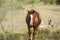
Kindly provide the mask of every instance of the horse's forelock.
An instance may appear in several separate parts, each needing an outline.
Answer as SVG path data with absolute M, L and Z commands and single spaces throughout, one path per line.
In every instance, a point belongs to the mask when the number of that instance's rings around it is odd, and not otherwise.
M 34 13 L 36 11 L 32 9 L 32 10 L 29 11 L 32 13 Z

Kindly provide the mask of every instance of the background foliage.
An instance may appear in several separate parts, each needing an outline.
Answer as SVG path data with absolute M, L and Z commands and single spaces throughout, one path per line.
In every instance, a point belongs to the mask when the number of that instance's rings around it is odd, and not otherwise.
M 26 9 L 28 9 L 30 7 L 31 4 L 32 6 L 34 8 L 36 4 L 40 4 L 40 3 L 43 3 L 41 5 L 44 5 L 45 7 L 42 6 L 39 6 L 39 8 L 37 7 L 36 9 L 40 10 L 40 12 L 42 12 L 42 14 L 44 14 L 43 17 L 45 19 L 45 17 L 48 17 L 49 15 L 47 16 L 44 13 L 47 13 L 47 10 L 48 10 L 48 13 L 50 13 L 50 10 L 52 13 L 51 14 L 54 14 L 55 12 L 56 16 L 55 15 L 53 15 L 54 17 L 59 19 L 60 16 L 60 12 L 59 9 L 60 7 L 58 7 L 58 10 L 56 6 L 53 6 L 53 8 L 50 7 L 48 6 L 45 6 L 45 5 L 60 5 L 60 0 L 0 0 L 0 40 L 28 40 L 28 34 L 27 34 L 28 32 L 24 31 L 27 30 L 27 29 L 24 28 L 26 25 L 25 25 L 25 18 L 24 18 L 26 14 L 25 13 L 26 12 Z M 37 37 L 37 40 L 60 40 L 60 29 L 59 28 L 47 28 L 47 29 L 42 29 L 41 30 L 39 29 L 39 34 L 38 34 L 39 36 Z M 17 30 L 19 27 L 22 27 L 22 29 L 20 28 L 21 30 L 19 30 L 21 32 L 21 34 L 20 33 L 17 33 L 18 30 Z M 22 32 L 21 30 L 23 30 L 25 33 Z M 54 23 L 54 20 L 57 20 L 55 19 L 53 20 Z M 27 4 L 28 6 L 26 7 Z M 54 7 L 56 7 L 55 9 Z M 48 19 L 46 18 L 46 20 Z M 17 30 L 16 32 L 15 30 Z M 17 24 L 18 24 L 18 27 Z M 25 8 L 27 8 L 25 9 Z M 39 8 L 41 8 L 39 9 Z M 43 13 L 43 12 L 45 12 Z M 52 17 L 51 17 L 53 19 Z M 44 21 L 46 21 L 44 20 Z M 19 23 L 21 23 L 19 24 Z M 14 28 L 15 27 L 15 29 Z M 46 7 L 46 8 L 45 8 Z M 48 7 L 48 8 L 47 7 Z M 49 8 L 50 8 L 50 9 Z M 25 10 L 24 9 L 25 9 Z M 58 17 L 57 16 L 58 16 Z M 21 17 L 22 17 L 22 18 Z M 21 18 L 21 19 L 20 18 Z M 24 24 L 24 25 L 23 25 Z M 17 28 L 17 29 L 16 29 Z M 2 31 L 2 32 L 1 32 Z M 15 32 L 14 32 L 15 31 Z

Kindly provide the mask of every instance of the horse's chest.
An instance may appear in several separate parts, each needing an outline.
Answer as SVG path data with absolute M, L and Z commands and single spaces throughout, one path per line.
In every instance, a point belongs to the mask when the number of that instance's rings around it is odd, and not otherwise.
M 39 22 L 39 19 L 37 15 L 32 15 L 32 14 L 26 17 L 28 18 L 25 20 L 27 20 L 27 24 L 32 27 L 35 26 L 37 26 Z
M 38 23 L 38 17 L 36 16 L 30 15 L 30 24 L 29 22 L 30 26 L 32 26 L 39 24 Z

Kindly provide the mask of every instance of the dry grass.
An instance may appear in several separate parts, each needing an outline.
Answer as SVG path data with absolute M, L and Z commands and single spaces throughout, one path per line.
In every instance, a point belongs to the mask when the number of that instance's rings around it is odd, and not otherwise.
M 18 32 L 25 33 L 23 32 L 27 31 L 27 27 L 25 26 L 27 26 L 25 22 L 25 18 L 27 13 L 27 10 L 33 9 L 39 12 L 42 20 L 44 22 L 41 24 L 42 26 L 45 25 L 47 26 L 48 24 L 48 20 L 51 19 L 52 21 L 52 23 L 51 24 L 57 27 L 59 27 L 60 25 L 59 26 L 60 22 L 60 6 L 58 5 L 59 6 L 53 5 L 43 5 L 35 4 L 34 3 L 33 8 L 31 4 L 27 5 L 23 5 L 23 8 L 25 9 L 20 10 L 22 9 L 18 10 L 14 10 L 16 9 L 12 10 L 13 9 L 8 10 L 6 8 L 6 10 L 2 7 L 1 11 L 2 10 L 4 9 L 6 14 L 5 15 L 4 20 L 2 22 L 3 25 L 5 30 L 12 32 Z M 1 13 L 4 12 L 3 10 Z M 57 19 L 58 19 L 58 20 L 57 21 Z M 2 29 L 1 28 L 1 30 L 2 30 Z
M 28 34 L 27 34 L 28 32 L 27 32 L 27 26 L 25 21 L 25 18 L 27 13 L 27 10 L 33 9 L 37 11 L 40 13 L 41 19 L 42 19 L 43 23 L 41 23 L 41 26 L 43 26 L 43 28 L 45 27 L 48 27 L 48 21 L 50 19 L 52 20 L 52 23 L 51 24 L 54 25 L 54 28 L 52 28 L 51 27 L 46 29 L 39 30 L 39 36 L 38 36 L 38 40 L 45 40 L 46 39 L 46 40 L 59 40 L 59 38 L 60 36 L 57 36 L 57 34 L 59 35 L 60 34 L 60 30 L 59 31 L 56 31 L 56 30 L 60 29 L 60 28 L 56 28 L 56 27 L 60 27 L 60 5 L 57 6 L 57 5 L 40 5 L 40 4 L 35 4 L 33 5 L 33 4 L 27 4 L 27 5 L 22 4 L 20 8 L 18 5 L 16 6 L 16 5 L 9 5 L 8 3 L 2 6 L 2 7 L 0 8 L 1 10 L 0 10 L 0 14 L 2 14 L 0 18 L 2 17 L 5 18 L 2 20 L 2 25 L 0 24 L 0 32 L 2 32 L 2 34 L 0 38 L 2 37 L 2 40 L 5 40 L 5 39 L 3 39 L 3 35 L 4 33 L 3 33 L 2 26 L 3 26 L 5 31 L 8 31 L 8 35 L 6 40 L 12 40 L 12 39 L 8 39 L 12 37 L 12 38 L 15 38 L 16 37 L 16 39 L 13 39 L 13 40 L 24 40 L 25 39 L 25 40 L 28 40 L 27 36 L 28 37 Z M 4 17 L 2 16 L 4 12 L 5 13 L 5 16 Z M 51 38 L 50 34 L 51 35 L 51 32 L 53 37 Z M 48 34 L 45 33 L 43 33 L 47 31 Z M 12 35 L 10 34 L 9 33 L 13 33 Z M 14 34 L 14 33 L 17 33 L 17 34 Z M 58 39 L 56 37 L 58 37 Z M 39 26 L 40 29 L 40 26 Z M 18 36 L 15 35 L 18 35 Z M 59 34 L 58 33 L 59 32 Z M 40 34 L 40 33 L 42 33 Z M 55 33 L 57 33 L 55 34 Z M 48 35 L 46 36 L 46 35 Z M 8 38 L 8 37 L 10 37 Z M 17 38 L 17 37 L 19 37 Z M 55 32 L 56 31 L 56 32 Z M 20 36 L 19 35 L 20 35 Z M 56 35 L 56 36 L 55 35 Z M 21 39 L 20 39 L 21 38 Z M 41 38 L 41 39 L 40 39 Z M 51 39 L 50 38 L 51 38 Z M 56 39 L 55 39 L 56 38 Z

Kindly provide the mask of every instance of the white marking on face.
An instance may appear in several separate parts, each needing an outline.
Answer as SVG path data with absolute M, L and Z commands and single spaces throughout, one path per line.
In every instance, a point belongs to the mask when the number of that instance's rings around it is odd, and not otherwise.
M 30 25 L 33 26 L 33 15 L 31 14 L 30 16 L 31 20 L 30 21 Z

